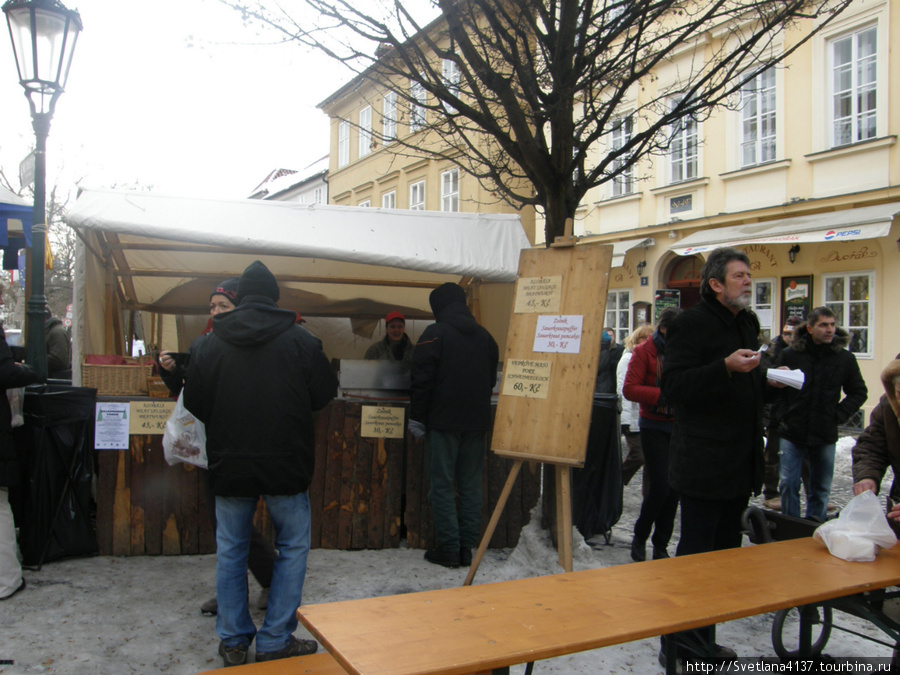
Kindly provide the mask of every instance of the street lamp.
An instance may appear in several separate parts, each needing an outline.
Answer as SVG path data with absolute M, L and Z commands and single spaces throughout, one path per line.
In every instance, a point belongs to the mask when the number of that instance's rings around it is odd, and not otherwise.
M 20 82 L 29 101 L 36 141 L 35 162 L 33 221 L 31 236 L 32 248 L 28 276 L 31 286 L 27 312 L 26 362 L 32 365 L 42 381 L 47 377 L 46 349 L 44 328 L 46 299 L 44 292 L 45 246 L 46 234 L 45 206 L 46 178 L 46 142 L 57 98 L 64 90 L 77 39 L 82 27 L 81 19 L 77 11 L 69 10 L 56 0 L 9 0 L 1 7 L 6 15 Z

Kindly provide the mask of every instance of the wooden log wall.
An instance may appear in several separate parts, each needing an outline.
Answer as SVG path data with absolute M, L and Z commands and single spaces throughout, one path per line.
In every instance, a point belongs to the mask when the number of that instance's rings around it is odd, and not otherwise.
M 408 435 L 405 439 L 378 439 L 360 437 L 362 403 L 334 401 L 316 416 L 314 480 L 310 487 L 312 548 L 375 549 L 398 547 L 404 537 L 409 548 L 431 548 L 434 539 L 424 466 L 424 444 Z M 99 472 L 97 516 L 98 543 L 100 555 L 165 555 L 214 553 L 215 543 L 198 470 L 189 465 L 170 466 L 164 461 L 160 436 L 131 436 L 129 451 L 97 451 Z M 540 496 L 540 464 L 527 462 L 521 471 L 491 541 L 491 547 L 515 547 L 520 531 Z M 513 462 L 486 450 L 483 478 L 483 524 L 488 523 Z M 274 530 L 264 504 L 260 499 L 254 523 L 273 541 Z
M 131 435 L 129 451 L 97 450 L 98 479 L 97 502 L 97 534 L 99 555 L 167 555 L 211 553 L 215 551 L 214 535 L 208 514 L 208 509 L 200 482 L 200 473 L 194 466 L 183 464 L 169 466 L 164 460 L 161 435 Z

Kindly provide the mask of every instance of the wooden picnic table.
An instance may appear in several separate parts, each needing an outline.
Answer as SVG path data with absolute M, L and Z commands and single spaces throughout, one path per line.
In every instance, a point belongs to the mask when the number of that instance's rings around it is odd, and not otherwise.
M 375 598 L 301 606 L 297 617 L 349 673 L 361 675 L 455 675 L 490 672 L 525 663 L 710 625 L 900 584 L 900 547 L 881 552 L 873 563 L 851 563 L 832 556 L 821 542 L 806 538 L 682 557 L 526 579 Z

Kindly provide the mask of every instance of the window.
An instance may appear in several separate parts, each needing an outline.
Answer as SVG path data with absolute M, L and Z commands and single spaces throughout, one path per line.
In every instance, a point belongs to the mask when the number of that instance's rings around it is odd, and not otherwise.
M 869 357 L 874 356 L 873 338 L 874 334 L 873 308 L 874 272 L 858 272 L 854 273 L 824 275 L 825 305 L 834 312 L 836 324 L 849 332 L 851 337 L 849 347 L 852 352 L 858 355 Z
M 672 125 L 670 141 L 670 183 L 676 183 L 691 180 L 698 177 L 698 124 L 692 116 L 687 115 Z
M 747 167 L 776 160 L 776 105 L 775 70 L 771 68 L 756 74 L 753 79 L 744 84 L 741 90 L 741 167 Z
M 617 173 L 613 179 L 612 188 L 612 194 L 615 197 L 634 193 L 634 167 L 630 163 L 630 157 L 623 156 L 616 159 L 614 163 L 614 169 Z M 629 116 L 620 119 L 614 125 L 612 130 L 611 145 L 613 150 L 617 150 L 630 142 L 633 131 L 633 117 Z
M 606 311 L 606 321 L 604 327 L 610 327 L 614 329 L 617 343 L 624 343 L 625 339 L 631 334 L 631 289 L 617 290 L 608 292 Z
M 349 164 L 350 136 L 350 126 L 348 121 L 341 121 L 339 125 L 338 138 L 338 165 L 340 168 Z
M 392 209 L 396 208 L 396 191 L 390 191 L 382 194 L 382 208 Z
M 459 212 L 459 169 L 452 169 L 441 174 L 441 210 L 447 212 Z
M 387 92 L 384 97 L 383 102 L 383 129 L 384 143 L 387 144 L 396 138 L 397 128 L 397 96 L 396 92 Z
M 409 187 L 409 210 L 425 210 L 425 180 L 411 184 Z
M 313 203 L 318 204 L 322 204 L 324 201 L 324 188 L 319 187 L 314 190 L 314 196 Z
M 830 47 L 832 79 L 832 146 L 840 146 L 876 137 L 877 131 L 876 117 L 877 109 L 877 30 L 875 25 L 830 42 Z
M 454 61 L 447 59 L 443 59 L 442 64 L 442 76 L 443 82 L 450 93 L 457 97 L 459 96 L 459 91 L 460 73 L 457 65 Z M 445 108 L 449 114 L 455 113 L 456 109 L 452 106 L 445 104 Z
M 358 150 L 358 156 L 361 158 L 367 155 L 371 152 L 372 134 L 372 111 L 370 106 L 367 106 L 359 112 L 359 127 Z
M 409 125 L 411 133 L 420 130 L 425 124 L 425 109 L 426 93 L 424 88 L 420 83 L 414 82 L 410 82 L 410 95 L 411 99 L 409 113 Z
M 751 308 L 756 314 L 760 322 L 762 339 L 767 342 L 773 338 L 773 324 L 776 322 L 777 318 L 773 316 L 774 298 L 773 299 L 774 279 L 752 279 L 752 303 Z
M 370 208 L 371 204 L 370 200 L 363 200 L 358 203 L 358 207 L 363 208 Z

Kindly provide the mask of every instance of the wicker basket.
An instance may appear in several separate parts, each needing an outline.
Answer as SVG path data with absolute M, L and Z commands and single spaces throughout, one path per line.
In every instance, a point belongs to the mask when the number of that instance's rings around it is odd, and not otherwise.
M 148 396 L 155 398 L 170 398 L 172 395 L 162 378 L 158 376 L 151 376 L 147 378 Z
M 97 389 L 98 395 L 119 396 L 148 395 L 148 378 L 153 375 L 153 363 L 148 360 L 140 360 L 133 358 L 123 357 L 124 364 L 114 365 L 103 365 L 88 363 L 86 358 L 82 365 L 82 386 Z

